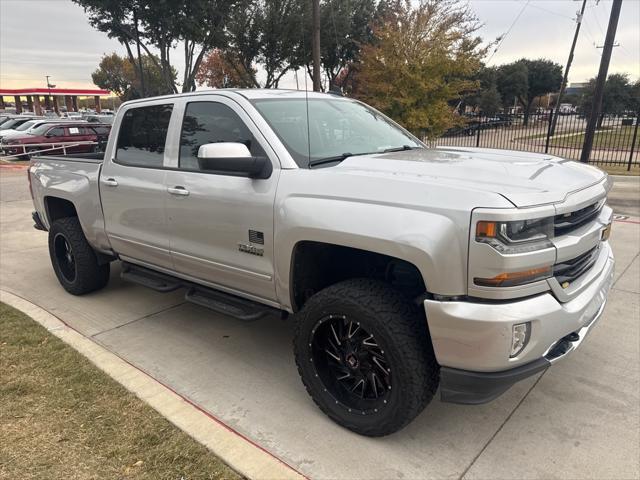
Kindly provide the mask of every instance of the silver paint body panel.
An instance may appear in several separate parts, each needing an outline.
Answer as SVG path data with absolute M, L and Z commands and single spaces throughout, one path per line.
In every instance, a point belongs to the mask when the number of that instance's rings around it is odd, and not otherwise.
M 300 241 L 314 241 L 357 248 L 396 257 L 417 266 L 432 298 L 471 297 L 471 301 L 424 301 L 438 362 L 445 366 L 481 371 L 499 371 L 539 357 L 549 342 L 582 326 L 593 305 L 605 294 L 614 263 L 607 243 L 600 240 L 601 231 L 611 220 L 611 210 L 605 206 L 596 220 L 553 240 L 553 248 L 520 255 L 502 255 L 488 245 L 474 242 L 475 223 L 480 220 L 520 220 L 571 212 L 605 198 L 611 183 L 606 175 L 598 169 L 548 155 L 472 148 L 438 148 L 351 157 L 332 167 L 300 169 L 278 137 L 249 101 L 254 98 L 305 97 L 302 91 L 214 90 L 126 102 L 117 113 L 104 162 L 74 160 L 57 157 L 35 157 L 30 168 L 35 207 L 47 227 L 51 224 L 45 206 L 46 197 L 58 197 L 73 202 L 88 240 L 96 249 L 151 268 L 292 312 L 290 285 L 292 253 Z M 236 112 L 266 152 L 273 169 L 270 178 L 262 180 L 179 170 L 178 159 L 181 124 L 187 102 L 208 101 L 224 103 Z M 173 107 L 161 168 L 143 168 L 120 165 L 113 160 L 117 135 L 124 114 L 129 108 L 170 103 Z M 602 245 L 596 266 L 565 290 L 553 278 L 520 287 L 495 288 L 474 286 L 472 278 L 548 265 L 577 256 L 598 244 Z M 516 360 L 504 355 L 513 324 L 531 320 L 536 338 Z M 264 245 L 250 243 L 249 230 L 264 232 Z M 474 302 L 472 297 L 491 299 L 494 303 Z M 328 98 L 323 94 L 309 92 L 309 98 Z

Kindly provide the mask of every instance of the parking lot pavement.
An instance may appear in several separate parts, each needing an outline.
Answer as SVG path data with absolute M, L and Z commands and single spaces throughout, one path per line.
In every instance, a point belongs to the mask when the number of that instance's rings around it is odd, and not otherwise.
M 640 221 L 633 217 L 614 224 L 612 242 L 617 261 L 615 285 L 601 323 L 578 351 L 539 376 L 523 381 L 494 402 L 480 406 L 460 406 L 434 401 L 409 427 L 390 437 L 374 439 L 360 437 L 333 424 L 312 403 L 299 380 L 293 360 L 290 323 L 274 318 L 245 324 L 185 302 L 180 292 L 162 294 L 120 281 L 117 264 L 107 289 L 80 298 L 66 294 L 56 281 L 47 255 L 46 234 L 32 229 L 31 210 L 24 173 L 0 170 L 0 287 L 36 303 L 186 397 L 250 439 L 312 478 L 638 478 L 640 474 Z

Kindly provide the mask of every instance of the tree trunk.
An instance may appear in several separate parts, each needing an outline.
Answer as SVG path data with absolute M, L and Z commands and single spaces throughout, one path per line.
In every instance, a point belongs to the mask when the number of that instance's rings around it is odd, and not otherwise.
M 534 100 L 531 100 L 525 104 L 525 108 L 523 122 L 523 126 L 525 126 L 525 127 L 529 125 L 530 112 L 533 101 Z
M 138 64 L 139 78 L 140 82 L 141 94 L 142 98 L 146 97 L 146 92 L 144 80 L 144 72 L 143 61 L 141 53 L 141 44 L 139 32 L 139 25 L 136 11 L 134 8 L 133 13 L 135 28 L 135 33 L 137 50 Z

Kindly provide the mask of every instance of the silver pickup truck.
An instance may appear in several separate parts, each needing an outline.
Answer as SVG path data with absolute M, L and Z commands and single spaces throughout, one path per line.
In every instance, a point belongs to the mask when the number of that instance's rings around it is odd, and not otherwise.
M 542 371 L 577 348 L 602 314 L 613 276 L 614 261 L 608 239 L 613 214 L 605 200 L 612 181 L 596 168 L 548 155 L 472 148 L 430 148 L 379 112 L 357 101 L 332 95 L 276 90 L 216 90 L 126 102 L 117 113 L 104 158 L 33 157 L 29 170 L 36 228 L 49 231 L 49 253 L 58 280 L 67 291 L 78 296 L 106 286 L 112 261 L 121 261 L 122 277 L 160 291 L 185 289 L 187 300 L 243 321 L 288 315 L 295 326 L 293 343 L 298 370 L 312 399 L 335 422 L 363 435 L 382 436 L 406 426 L 430 401 L 439 387 L 442 401 L 471 404 L 491 401 L 519 380 Z

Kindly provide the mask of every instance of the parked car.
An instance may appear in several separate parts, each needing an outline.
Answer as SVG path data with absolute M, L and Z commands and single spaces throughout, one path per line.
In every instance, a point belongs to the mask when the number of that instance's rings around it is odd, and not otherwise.
M 60 119 L 49 119 L 46 118 L 42 119 L 33 119 L 26 122 L 13 129 L 0 130 L 0 139 L 7 138 L 13 136 L 32 133 L 33 129 L 34 129 L 44 124 L 57 123 L 64 121 Z
M 381 113 L 353 99 L 311 92 L 255 90 L 214 90 L 127 102 L 118 110 L 105 155 L 34 157 L 28 170 L 36 228 L 48 231 L 51 264 L 63 289 L 77 296 L 103 288 L 109 280 L 110 262 L 121 260 L 123 278 L 162 292 L 186 288 L 186 300 L 243 321 L 292 315 L 295 360 L 307 391 L 322 411 L 339 424 L 363 435 L 380 436 L 402 429 L 425 408 L 439 388 L 442 401 L 473 404 L 494 400 L 516 382 L 540 372 L 578 348 L 601 316 L 613 278 L 614 260 L 608 240 L 613 214 L 605 199 L 612 183 L 605 172 L 590 166 L 543 154 L 458 147 L 430 149 Z M 553 395 L 562 399 L 561 387 Z
M 29 155 L 39 151 L 47 150 L 41 154 L 55 154 L 65 152 L 70 153 L 84 153 L 96 151 L 97 147 L 104 142 L 110 130 L 110 125 L 96 125 L 80 124 L 76 122 L 65 123 L 55 122 L 43 124 L 29 132 L 7 138 L 1 140 L 0 149 L 5 155 L 19 155 L 21 159 L 28 159 Z M 60 146 L 55 151 L 50 149 Z M 86 142 L 94 142 L 93 144 Z
M 90 115 L 85 115 L 84 114 L 83 119 L 89 122 L 96 123 L 101 123 L 112 124 L 114 119 L 113 115 L 92 114 L 88 114 Z
M 9 118 L 3 122 L 0 126 L 0 132 L 4 130 L 14 129 L 18 127 L 24 123 L 29 121 L 33 119 L 42 118 L 44 117 L 24 116 L 14 116 Z
M 82 119 L 82 115 L 80 112 L 76 112 L 70 111 L 64 113 L 63 117 L 70 119 Z

